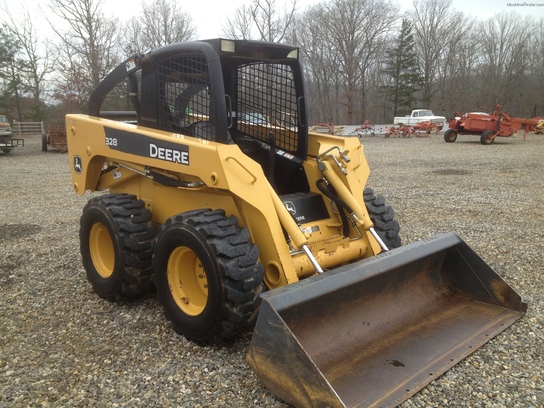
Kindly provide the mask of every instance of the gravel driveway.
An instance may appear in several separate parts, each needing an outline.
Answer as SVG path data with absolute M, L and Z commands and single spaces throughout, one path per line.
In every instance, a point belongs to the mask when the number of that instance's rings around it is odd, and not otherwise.
M 79 197 L 72 192 L 67 155 L 56 151 L 42 152 L 39 138 L 27 138 L 24 147 L 18 147 L 9 155 L 0 155 L 0 407 L 129 406 L 162 407 L 282 407 L 286 406 L 266 391 L 246 364 L 245 357 L 250 338 L 249 333 L 228 346 L 201 348 L 174 333 L 152 294 L 136 302 L 109 303 L 93 293 L 80 261 L 78 233 L 81 210 L 89 196 Z M 491 146 L 482 146 L 477 136 L 459 136 L 456 143 L 445 143 L 441 134 L 427 138 L 391 139 L 364 137 L 362 141 L 372 171 L 369 183 L 396 211 L 404 244 L 425 238 L 440 232 L 456 232 L 529 303 L 529 310 L 525 317 L 407 401 L 402 406 L 543 407 L 544 400 L 544 136 L 530 133 L 526 138 L 500 138 Z

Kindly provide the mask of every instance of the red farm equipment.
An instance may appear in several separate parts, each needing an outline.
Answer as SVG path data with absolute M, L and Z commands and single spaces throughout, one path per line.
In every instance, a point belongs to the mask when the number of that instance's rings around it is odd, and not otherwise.
M 360 127 L 356 128 L 354 132 L 360 137 L 361 136 L 365 135 L 369 135 L 372 137 L 376 136 L 375 135 L 375 129 L 373 124 L 368 120 L 366 120 Z
M 55 150 L 63 152 L 67 152 L 67 142 L 66 129 L 64 123 L 63 123 L 57 127 L 53 127 L 49 128 L 48 132 L 42 134 L 42 151 L 47 151 L 49 146 L 50 147 Z
M 430 130 L 423 125 L 419 124 L 415 125 L 406 125 L 402 124 L 397 127 L 393 126 L 387 126 L 385 131 L 384 138 L 395 137 L 409 138 L 412 137 L 426 137 L 430 134 Z
M 492 143 L 496 137 L 510 137 L 522 129 L 524 130 L 524 141 L 527 132 L 535 130 L 540 118 L 527 119 L 525 118 L 514 118 L 502 111 L 500 105 L 497 105 L 496 110 L 492 113 L 473 112 L 464 114 L 456 113 L 455 117 L 449 120 L 449 129 L 444 132 L 444 140 L 449 143 L 454 142 L 457 138 L 457 134 L 463 134 L 480 135 L 480 140 L 482 144 L 487 145 Z
M 435 134 L 438 134 L 438 131 L 442 129 L 442 125 L 439 123 L 434 122 L 430 121 L 426 121 L 424 122 L 419 122 L 418 124 L 414 125 L 413 126 L 414 130 L 417 131 L 424 131 L 426 134 L 430 134 L 434 129 Z

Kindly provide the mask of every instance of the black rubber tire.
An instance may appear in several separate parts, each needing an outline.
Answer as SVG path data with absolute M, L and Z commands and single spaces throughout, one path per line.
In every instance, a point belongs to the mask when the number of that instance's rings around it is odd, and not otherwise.
M 481 141 L 481 144 L 486 145 L 492 144 L 495 139 L 495 137 L 490 137 L 495 133 L 491 130 L 487 130 L 482 133 L 480 141 Z
M 122 194 L 109 194 L 94 197 L 90 199 L 84 208 L 80 221 L 80 248 L 85 270 L 94 290 L 102 297 L 110 300 L 131 299 L 141 295 L 152 287 L 152 258 L 153 242 L 158 229 L 152 219 L 151 212 L 145 208 L 145 203 L 134 195 Z
M 170 218 L 161 226 L 154 250 L 153 264 L 155 284 L 159 301 L 163 306 L 166 317 L 171 321 L 176 332 L 198 343 L 208 344 L 219 343 L 227 339 L 235 337 L 253 325 L 257 316 L 263 284 L 264 270 L 259 260 L 259 254 L 257 246 L 251 242 L 248 229 L 238 227 L 238 219 L 234 216 L 226 217 L 224 211 L 203 209 L 179 214 Z
M 447 129 L 444 134 L 444 138 L 445 142 L 450 143 L 455 142 L 457 138 L 457 133 L 456 131 L 452 129 Z
M 43 133 L 42 136 L 42 146 L 41 150 L 44 152 L 46 152 L 48 149 L 48 137 L 47 133 Z
M 375 230 L 388 248 L 392 249 L 400 247 L 403 244 L 399 235 L 400 227 L 398 222 L 395 218 L 395 214 L 393 208 L 385 204 L 385 198 L 381 195 L 375 195 L 372 188 L 366 187 L 363 194 L 366 207 L 369 214 L 370 218 L 374 225 Z

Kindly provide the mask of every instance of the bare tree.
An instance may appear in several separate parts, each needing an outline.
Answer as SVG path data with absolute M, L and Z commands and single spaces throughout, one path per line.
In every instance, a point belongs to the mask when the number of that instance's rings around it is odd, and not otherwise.
M 289 8 L 285 7 L 284 10 L 279 11 L 275 0 L 256 0 L 252 9 L 252 15 L 253 21 L 259 33 L 260 39 L 268 41 L 280 42 L 284 40 L 288 29 L 293 21 L 295 13 L 297 9 L 297 0 L 291 0 Z
M 436 75 L 432 89 L 433 100 L 428 100 L 429 107 L 437 112 L 452 115 L 458 110 L 462 111 L 474 107 L 475 102 L 473 98 L 477 80 L 478 55 L 480 51 L 480 45 L 474 27 L 478 26 L 477 22 L 468 15 L 457 11 L 451 11 L 451 18 L 455 23 L 455 29 L 448 33 L 447 41 L 443 45 L 442 51 L 438 57 L 438 64 L 436 68 Z M 427 98 L 432 94 L 427 87 Z M 423 101 L 427 100 L 424 95 Z
M 528 75 L 531 81 L 529 82 L 533 85 L 529 88 L 528 102 L 533 108 L 529 115 L 544 117 L 544 69 L 541 67 L 544 67 L 544 18 L 541 17 L 532 27 L 530 40 L 528 46 Z
M 135 17 L 129 21 L 128 28 L 125 35 L 126 49 L 127 53 L 144 52 L 172 43 L 191 40 L 195 37 L 197 30 L 190 15 L 183 11 L 179 6 L 180 3 L 173 0 L 152 0 L 151 2 L 142 4 L 142 12 L 141 16 Z
M 486 21 L 478 32 L 481 46 L 481 57 L 479 70 L 481 78 L 481 85 L 478 91 L 482 98 L 481 104 L 487 106 L 491 110 L 495 104 L 507 105 L 512 113 L 519 103 L 523 104 L 523 101 L 516 100 L 526 73 L 526 67 L 528 63 L 528 47 L 530 36 L 530 26 L 518 14 L 502 13 Z
M 338 62 L 328 43 L 330 39 L 327 32 L 319 22 L 323 20 L 323 16 L 326 12 L 323 4 L 318 4 L 308 9 L 297 18 L 288 35 L 289 42 L 300 46 L 301 58 L 304 64 L 307 79 L 309 103 L 309 115 L 311 123 L 320 122 L 336 122 L 340 116 L 340 109 L 338 101 L 341 85 L 338 73 Z
M 49 56 L 49 48 L 46 42 L 40 39 L 34 18 L 30 14 L 28 6 L 23 4 L 21 10 L 16 14 L 12 14 L 10 9 L 5 7 L 6 11 L 3 15 L 2 28 L 2 42 L 4 47 L 11 42 L 13 46 L 13 55 L 2 58 L 2 67 L 5 72 L 9 72 L 9 94 L 15 106 L 16 115 L 11 114 L 20 120 L 24 118 L 35 120 L 43 120 L 45 108 L 45 92 L 46 76 L 53 72 L 52 62 Z
M 297 9 L 298 0 L 291 0 L 290 4 L 285 6 L 283 10 L 279 8 L 276 0 L 255 0 L 249 5 L 245 5 L 236 10 L 234 19 L 228 19 L 226 24 L 223 28 L 223 34 L 235 39 L 254 39 L 273 42 L 282 42 L 286 37 L 289 28 L 293 23 Z M 256 37 L 252 36 L 255 29 Z
M 21 70 L 19 73 L 25 91 L 31 95 L 34 100 L 36 106 L 41 105 L 41 99 L 44 95 L 45 89 L 46 76 L 52 73 L 54 68 L 48 45 L 41 41 L 39 37 L 28 9 L 27 7 L 22 13 L 21 17 L 17 18 L 8 13 L 9 23 L 7 27 L 20 47 L 19 54 Z
M 20 121 L 21 116 L 20 85 L 20 79 L 18 74 L 17 55 L 19 51 L 19 47 L 12 33 L 0 26 L 0 58 L 2 62 L 0 65 L 0 107 L 2 111 L 11 116 L 16 114 Z
M 51 0 L 50 5 L 53 14 L 64 22 L 63 27 L 69 27 L 64 30 L 59 29 L 56 24 L 50 22 L 53 29 L 60 39 L 62 45 L 58 50 L 58 61 L 59 65 L 57 71 L 60 77 L 61 88 L 77 80 L 81 85 L 77 89 L 84 89 L 81 101 L 85 100 L 92 91 L 100 82 L 119 62 L 119 24 L 117 19 L 108 18 L 102 10 L 103 0 Z M 57 97 L 62 97 L 61 93 L 57 91 Z
M 444 53 L 447 49 L 453 35 L 458 35 L 458 24 L 459 14 L 451 10 L 452 0 L 414 0 L 414 7 L 411 13 L 414 25 L 416 44 L 416 51 L 420 59 L 421 67 L 424 79 L 422 101 L 425 105 L 430 106 L 434 96 L 438 89 L 436 85 L 440 75 L 440 70 L 443 63 Z
M 80 57 L 73 48 L 64 43 L 59 46 L 58 51 L 63 57 L 57 62 L 57 72 L 62 72 L 56 83 L 53 98 L 61 102 L 63 111 L 68 112 L 72 112 L 85 111 L 87 107 L 89 96 L 91 91 L 88 81 L 83 79 L 88 76 L 88 72 L 85 67 L 81 62 Z
M 251 7 L 247 5 L 244 5 L 236 9 L 235 13 L 233 18 L 228 18 L 226 24 L 224 24 L 222 28 L 223 34 L 226 38 L 235 39 L 252 39 L 252 24 L 247 23 L 252 21 L 252 11 Z
M 474 26 L 475 22 L 467 18 L 459 20 L 459 35 L 456 40 L 448 44 L 441 60 L 442 64 L 437 81 L 438 95 L 430 106 L 434 110 L 445 114 L 451 116 L 457 112 L 465 112 L 476 109 L 479 103 L 479 96 L 476 90 L 480 81 L 478 73 L 480 45 L 478 35 L 469 28 Z
M 311 49 L 318 52 L 320 46 L 326 50 L 328 63 L 332 65 L 335 78 L 328 84 L 335 89 L 331 89 L 338 104 L 342 105 L 342 113 L 332 115 L 337 123 L 355 123 L 362 122 L 367 114 L 367 76 L 382 48 L 387 35 L 396 27 L 398 20 L 397 8 L 388 0 L 333 0 L 328 3 L 324 3 L 312 16 L 303 16 L 308 22 L 304 29 L 308 30 L 313 24 L 317 29 L 308 31 L 300 35 L 310 36 L 303 41 L 312 45 Z M 309 60 L 321 58 L 317 55 L 308 55 Z M 318 38 L 312 38 L 316 33 Z M 315 73 L 319 70 L 316 66 Z

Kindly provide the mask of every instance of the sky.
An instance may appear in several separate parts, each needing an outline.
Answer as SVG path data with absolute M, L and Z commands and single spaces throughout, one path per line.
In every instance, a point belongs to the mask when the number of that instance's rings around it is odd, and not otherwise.
M 198 30 L 198 38 L 203 39 L 219 37 L 222 31 L 222 27 L 229 17 L 234 17 L 235 10 L 245 4 L 249 4 L 252 0 L 178 0 L 186 12 L 190 14 Z M 493 16 L 499 12 L 515 12 L 523 16 L 528 15 L 536 17 L 544 17 L 544 0 L 452 0 L 452 9 L 462 11 L 476 18 L 486 19 Z M 25 0 L 21 1 L 5 0 L 0 0 L 0 9 L 6 9 L 12 14 L 17 14 L 21 7 L 28 7 L 37 24 L 43 25 L 46 29 L 48 25 L 43 16 L 43 14 L 48 12 L 48 0 Z M 141 9 L 141 0 L 103 0 L 105 11 L 118 17 L 122 22 L 139 13 Z M 299 0 L 299 10 L 303 10 L 310 5 L 319 3 L 323 0 Z M 402 10 L 410 10 L 413 0 L 396 0 Z
M 183 7 L 193 18 L 199 29 L 199 38 L 204 39 L 218 37 L 221 33 L 221 28 L 229 17 L 232 18 L 236 9 L 245 4 L 249 4 L 252 0 L 232 0 L 228 1 L 220 0 L 193 0 L 191 1 L 183 1 Z M 497 13 L 503 11 L 510 12 L 514 11 L 522 15 L 530 15 L 544 17 L 544 0 L 452 0 L 452 8 L 459 11 L 463 11 L 477 18 L 481 18 L 485 19 L 491 17 Z M 300 11 L 311 5 L 320 3 L 323 0 L 299 0 Z M 414 0 L 396 0 L 402 10 L 409 10 L 412 6 Z M 119 3 L 124 3 L 124 1 L 112 0 L 106 0 L 112 4 Z
M 183 7 L 193 18 L 197 24 L 199 29 L 199 38 L 203 39 L 216 37 L 221 34 L 221 27 L 225 23 L 227 18 L 232 18 L 236 9 L 245 4 L 249 4 L 252 0 L 232 0 L 228 1 L 220 0 L 194 0 L 192 1 L 183 1 Z M 491 17 L 497 13 L 502 11 L 511 12 L 516 12 L 522 15 L 531 15 L 537 17 L 544 17 L 544 0 L 452 0 L 452 8 L 459 11 L 463 11 L 477 18 L 481 18 L 485 19 Z M 396 0 L 402 10 L 409 10 L 412 6 L 414 0 Z M 300 10 L 303 10 L 310 5 L 319 3 L 323 0 L 299 0 Z M 108 2 L 116 3 L 116 0 L 107 0 Z

